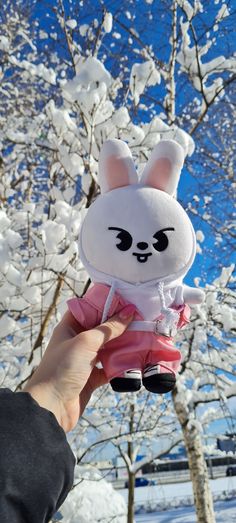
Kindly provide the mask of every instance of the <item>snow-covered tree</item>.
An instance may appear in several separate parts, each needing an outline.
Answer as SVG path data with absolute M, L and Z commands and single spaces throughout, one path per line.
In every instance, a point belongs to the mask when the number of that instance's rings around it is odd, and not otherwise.
M 84 208 L 89 206 L 100 190 L 97 185 L 97 164 L 100 147 L 105 139 L 117 137 L 127 141 L 140 169 L 145 163 L 154 145 L 163 138 L 174 137 L 184 148 L 187 158 L 185 181 L 179 195 L 184 206 L 189 207 L 198 230 L 199 253 L 211 253 L 211 264 L 203 263 L 202 285 L 209 284 L 209 268 L 216 272 L 228 260 L 234 237 L 232 223 L 233 165 L 235 105 L 234 101 L 235 61 L 229 32 L 234 23 L 233 2 L 206 1 L 166 0 L 159 2 L 140 2 L 139 13 L 132 1 L 127 0 L 125 11 L 119 2 L 105 1 L 94 17 L 93 2 L 53 0 L 50 4 L 18 0 L 7 1 L 2 6 L 0 16 L 0 173 L 0 288 L 1 385 L 19 389 L 39 362 L 52 328 L 64 311 L 67 297 L 82 294 L 87 279 L 79 258 L 77 238 Z M 228 329 L 225 322 L 231 306 L 224 301 L 231 291 L 213 291 L 209 286 L 206 307 L 196 311 L 183 343 L 186 356 L 174 400 L 179 420 L 180 416 L 177 405 L 186 408 L 181 390 L 185 390 L 188 399 L 193 382 L 196 403 L 203 385 L 198 373 L 206 361 L 209 370 L 206 375 L 219 383 L 223 394 L 230 382 L 228 354 L 233 335 L 231 327 L 221 340 L 219 336 L 220 317 L 224 333 Z M 198 439 L 200 426 L 191 419 L 198 414 L 191 399 L 190 425 Z M 192 337 L 198 342 L 200 363 L 192 365 Z M 222 302 L 216 315 L 217 300 L 210 309 L 209 298 L 215 292 Z M 212 345 L 213 361 L 206 360 L 204 342 Z M 132 401 L 126 410 L 126 421 L 132 422 Z M 222 304 L 227 305 L 225 316 L 220 316 Z M 195 496 L 197 507 L 200 499 L 196 486 Z M 210 523 L 213 517 L 210 511 L 205 520 Z M 209 320 L 203 320 L 203 312 L 209 314 Z M 187 379 L 191 360 L 191 378 Z M 210 234 L 211 241 L 203 240 Z
M 89 407 L 83 416 L 79 427 L 71 436 L 72 443 L 77 449 L 77 459 L 80 464 L 96 461 L 95 457 L 98 450 L 108 443 L 113 446 L 115 455 L 122 458 L 127 471 L 128 483 L 128 496 L 127 523 L 132 523 L 134 519 L 135 481 L 136 474 L 148 463 L 159 459 L 182 441 L 182 434 L 180 434 L 179 427 L 169 399 L 165 400 L 160 396 L 153 398 L 152 394 L 141 391 L 136 394 L 115 395 L 109 385 L 107 388 L 94 394 Z M 145 456 L 141 459 L 136 460 L 140 453 Z

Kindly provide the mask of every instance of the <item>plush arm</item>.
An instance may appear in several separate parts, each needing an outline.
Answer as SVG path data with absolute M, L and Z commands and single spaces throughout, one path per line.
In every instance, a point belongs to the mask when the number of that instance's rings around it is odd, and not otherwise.
M 191 305 L 192 304 L 200 304 L 204 301 L 205 297 L 204 291 L 203 290 L 199 288 L 195 288 L 187 286 L 184 285 L 183 289 L 183 293 L 184 303 Z
M 176 290 L 176 293 L 174 303 L 175 306 L 179 306 L 185 304 L 193 305 L 194 304 L 201 304 L 204 300 L 204 296 L 205 298 L 204 292 L 202 289 L 190 287 L 186 285 L 179 285 Z

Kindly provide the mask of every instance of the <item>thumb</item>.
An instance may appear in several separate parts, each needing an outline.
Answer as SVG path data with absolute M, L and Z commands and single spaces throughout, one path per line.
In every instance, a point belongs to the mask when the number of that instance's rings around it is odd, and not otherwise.
M 130 322 L 131 322 L 136 311 L 136 307 L 132 304 L 128 304 L 117 314 L 104 323 L 100 325 L 95 328 L 96 331 L 101 333 L 103 337 L 102 345 L 111 340 L 115 338 L 120 336 L 127 328 Z
M 84 340 L 91 351 L 96 353 L 104 344 L 113 339 L 118 337 L 126 330 L 134 315 L 136 311 L 136 307 L 132 304 L 128 304 L 117 314 L 112 317 L 107 321 L 92 329 L 81 333 L 77 337 L 81 339 L 82 336 Z

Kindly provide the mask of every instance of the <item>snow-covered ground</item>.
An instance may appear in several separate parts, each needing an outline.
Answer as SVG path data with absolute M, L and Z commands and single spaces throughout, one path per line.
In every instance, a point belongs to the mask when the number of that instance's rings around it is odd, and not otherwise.
M 142 502 L 151 504 L 157 502 L 169 504 L 171 506 L 178 505 L 180 501 L 192 497 L 192 485 L 190 481 L 178 483 L 164 484 L 159 483 L 157 486 L 139 487 L 135 489 L 135 501 L 136 505 L 142 504 Z M 228 493 L 231 491 L 236 490 L 236 476 L 232 477 L 224 477 L 210 480 L 211 490 L 215 496 L 222 494 L 223 492 Z M 124 498 L 127 502 L 128 494 L 128 489 L 122 489 L 118 491 Z
M 196 523 L 196 518 L 195 514 L 194 507 L 179 507 L 181 508 L 166 510 L 168 511 L 157 512 L 148 514 L 144 514 L 136 515 L 135 520 L 136 523 Z M 222 502 L 216 502 L 215 505 L 216 523 L 236 523 L 236 499 Z
M 81 477 L 77 477 L 78 482 L 77 487 L 72 490 L 60 511 L 62 517 L 63 515 L 62 523 L 86 523 L 97 522 L 110 523 L 111 521 L 115 523 L 126 523 L 127 501 L 128 489 L 119 490 L 114 490 L 111 484 L 100 478 L 100 474 L 94 471 L 91 478 L 91 471 L 87 471 L 90 479 L 86 479 L 84 474 L 84 479 L 81 483 Z M 193 503 L 191 482 L 185 482 L 159 485 L 155 486 L 141 487 L 135 489 L 135 504 L 137 512 L 135 518 L 135 523 L 196 523 L 196 518 Z M 215 501 L 216 523 L 236 523 L 236 477 L 229 478 L 224 477 L 214 480 L 210 480 L 211 486 Z
M 135 489 L 135 500 L 136 508 L 142 508 L 142 513 L 136 514 L 135 519 L 136 523 L 196 523 L 195 509 L 191 504 L 193 499 L 192 494 L 192 487 L 191 482 L 183 482 L 185 483 L 165 484 L 156 486 L 140 487 Z M 236 477 L 224 477 L 213 480 L 210 480 L 211 487 L 215 500 L 225 497 L 224 501 L 215 501 L 216 523 L 236 523 L 236 495 L 231 499 L 230 493 L 236 492 Z M 119 491 L 127 502 L 127 488 Z M 150 507 L 155 508 L 155 505 L 158 505 L 158 509 L 153 512 L 143 513 Z M 166 510 L 162 509 L 166 506 Z M 185 504 L 190 506 L 184 506 Z

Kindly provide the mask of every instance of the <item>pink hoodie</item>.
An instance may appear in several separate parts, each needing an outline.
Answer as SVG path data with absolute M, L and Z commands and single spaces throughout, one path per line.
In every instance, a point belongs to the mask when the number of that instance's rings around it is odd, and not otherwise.
M 172 338 L 151 332 L 131 331 L 127 330 L 119 337 L 106 343 L 103 348 L 99 351 L 99 358 L 103 366 L 108 381 L 123 374 L 126 370 L 139 370 L 143 371 L 146 366 L 158 364 L 160 367 L 160 372 L 176 374 L 180 366 L 181 358 L 181 352 L 174 346 Z M 110 288 L 109 286 L 101 283 L 95 283 L 86 293 L 83 298 L 73 298 L 68 301 L 68 305 L 69 309 L 82 328 L 86 330 L 93 328 L 101 323 L 104 308 Z M 108 319 L 125 307 L 129 303 L 115 291 L 108 315 Z M 189 306 L 185 304 L 176 309 L 179 314 L 178 328 L 182 327 L 189 322 L 190 310 Z M 134 320 L 144 320 L 141 314 L 137 309 Z

